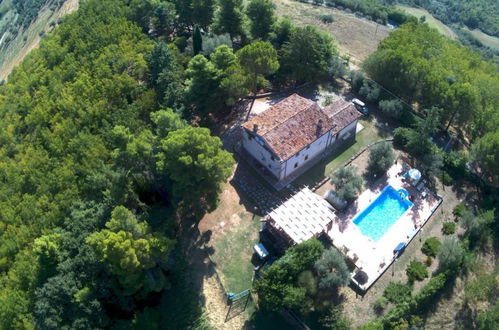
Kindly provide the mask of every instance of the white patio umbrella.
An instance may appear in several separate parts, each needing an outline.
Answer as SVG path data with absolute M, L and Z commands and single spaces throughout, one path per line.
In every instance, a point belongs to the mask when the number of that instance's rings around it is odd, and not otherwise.
M 421 177 L 421 172 L 418 170 L 414 168 L 410 170 L 409 170 L 408 174 L 409 178 L 413 181 L 419 181 Z

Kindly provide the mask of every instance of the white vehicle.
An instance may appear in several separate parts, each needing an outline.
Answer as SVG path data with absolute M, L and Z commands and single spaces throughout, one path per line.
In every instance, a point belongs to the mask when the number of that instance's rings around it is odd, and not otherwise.
M 368 115 L 369 113 L 369 111 L 365 104 L 365 103 L 360 100 L 356 98 L 354 98 L 353 100 L 352 98 L 352 102 L 356 107 L 357 109 L 365 115 Z

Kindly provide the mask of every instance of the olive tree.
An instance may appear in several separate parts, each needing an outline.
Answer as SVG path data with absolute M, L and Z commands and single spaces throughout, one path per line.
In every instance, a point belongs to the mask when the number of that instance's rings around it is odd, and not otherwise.
M 334 173 L 331 177 L 331 182 L 335 187 L 335 191 L 337 196 L 341 198 L 350 203 L 355 199 L 362 188 L 363 182 L 362 177 L 358 175 L 355 167 L 351 166 L 347 166 L 342 168 Z
M 382 142 L 375 145 L 371 148 L 369 158 L 368 165 L 368 169 L 370 173 L 375 174 L 380 174 L 385 172 L 391 167 L 394 162 L 395 158 L 395 154 L 391 145 L 389 142 Z

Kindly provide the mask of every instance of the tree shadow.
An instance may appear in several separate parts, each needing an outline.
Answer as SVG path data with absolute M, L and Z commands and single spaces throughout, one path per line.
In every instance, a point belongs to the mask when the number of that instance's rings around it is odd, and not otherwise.
M 211 240 L 212 232 L 208 231 L 201 234 L 197 226 L 198 219 L 194 217 L 181 218 L 183 222 L 179 231 L 177 247 L 177 259 L 170 278 L 171 284 L 171 289 L 164 292 L 160 306 L 161 310 L 168 310 L 168 313 L 161 313 L 161 324 L 168 324 L 168 328 L 177 329 L 191 328 L 197 324 L 205 322 L 204 313 L 204 307 L 206 299 L 203 292 L 204 282 L 204 278 L 209 277 L 216 276 L 216 271 L 214 266 L 208 256 L 214 252 L 212 248 L 206 245 Z
M 230 182 L 240 197 L 240 204 L 244 205 L 247 211 L 260 216 L 264 216 L 272 210 L 282 204 L 283 198 L 271 187 L 268 184 L 264 183 L 262 179 L 258 178 L 252 169 L 242 161 L 239 161 L 233 176 Z

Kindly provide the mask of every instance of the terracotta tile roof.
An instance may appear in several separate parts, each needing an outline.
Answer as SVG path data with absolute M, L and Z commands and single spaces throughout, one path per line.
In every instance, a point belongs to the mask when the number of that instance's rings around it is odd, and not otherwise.
M 282 160 L 287 160 L 313 142 L 321 136 L 331 130 L 336 133 L 361 116 L 353 104 L 342 100 L 334 103 L 323 110 L 313 101 L 302 97 L 296 94 L 294 94 L 277 103 L 262 113 L 252 118 L 241 126 L 250 131 L 254 130 L 255 125 L 257 125 L 257 133 L 275 153 Z
M 356 108 L 354 104 L 351 102 L 343 100 L 339 100 L 326 107 L 322 110 L 326 113 L 329 118 L 333 121 L 336 126 L 335 128 L 336 132 L 337 132 L 343 129 L 351 123 L 363 116 Z
M 316 103 L 313 101 L 302 97 L 295 93 L 277 103 L 262 113 L 252 118 L 241 126 L 249 130 L 253 130 L 255 124 L 258 126 L 258 134 L 262 136 L 264 135 L 289 119 L 293 116 Z

